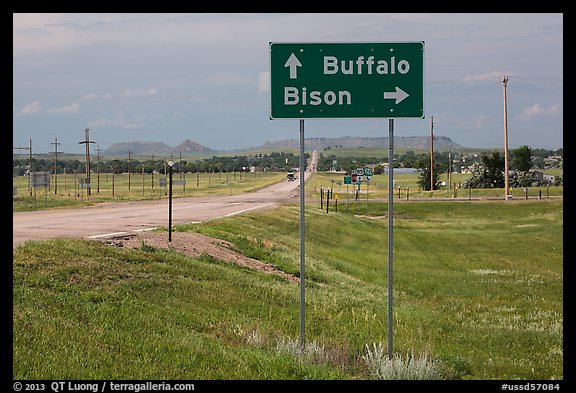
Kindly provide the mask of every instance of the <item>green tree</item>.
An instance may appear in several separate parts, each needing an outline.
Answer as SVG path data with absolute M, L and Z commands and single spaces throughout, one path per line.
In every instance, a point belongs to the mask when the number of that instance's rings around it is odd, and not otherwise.
M 431 175 L 430 164 L 430 155 L 425 155 L 417 161 L 416 166 L 420 171 L 419 177 L 417 183 L 420 188 L 425 191 L 430 191 L 431 184 L 430 179 Z M 440 174 L 446 170 L 445 166 L 434 161 L 434 170 L 432 176 L 433 180 L 434 190 L 440 189 L 440 184 L 438 180 Z
M 472 173 L 472 178 L 465 182 L 465 188 L 503 188 L 505 183 L 504 174 L 504 158 L 500 156 L 500 152 L 495 150 L 491 155 L 481 155 L 481 163 L 475 163 L 469 168 Z
M 532 152 L 530 147 L 525 145 L 511 151 L 512 158 L 510 163 L 512 168 L 516 169 L 516 173 L 511 176 L 510 182 L 513 187 L 530 187 L 534 181 L 534 177 L 530 170 L 533 165 L 532 158 Z
M 527 172 L 532 168 L 532 162 L 531 158 L 532 154 L 531 148 L 525 145 L 511 151 L 512 155 L 511 166 L 514 169 L 518 171 Z

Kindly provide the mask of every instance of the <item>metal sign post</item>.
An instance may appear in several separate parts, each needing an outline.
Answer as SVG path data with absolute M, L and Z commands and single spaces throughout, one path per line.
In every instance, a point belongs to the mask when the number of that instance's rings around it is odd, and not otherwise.
M 304 235 L 305 221 L 304 215 L 305 209 L 305 190 L 304 175 L 306 167 L 304 153 L 304 120 L 300 118 L 300 198 L 300 345 L 301 353 L 304 354 L 305 344 L 305 264 L 305 239 Z
M 389 360 L 392 360 L 392 334 L 393 302 L 393 291 L 392 287 L 393 283 L 392 277 L 393 271 L 393 158 L 394 144 L 393 140 L 394 136 L 394 119 L 389 119 L 389 152 L 388 156 L 389 170 L 388 176 L 389 180 L 388 189 L 388 356 Z
M 169 226 L 169 237 L 168 239 L 170 243 L 172 240 L 172 193 L 173 179 L 172 181 L 173 173 L 173 167 L 174 163 L 171 159 L 169 162 L 168 160 L 169 172 Z

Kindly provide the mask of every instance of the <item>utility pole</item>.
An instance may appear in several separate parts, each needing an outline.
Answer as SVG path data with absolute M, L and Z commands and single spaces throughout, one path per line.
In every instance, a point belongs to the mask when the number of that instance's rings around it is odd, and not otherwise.
M 181 149 L 180 151 L 180 160 L 178 165 L 178 169 L 180 173 L 180 179 L 183 180 L 184 180 L 182 190 L 183 194 L 185 194 L 186 184 L 185 180 L 186 178 L 186 170 L 182 168 L 182 158 Z
M 29 195 L 32 196 L 31 178 L 32 168 L 32 141 L 30 138 L 29 143 L 29 147 L 14 147 L 13 149 L 25 150 L 29 150 L 29 173 L 28 175 L 29 179 L 28 183 Z
M 452 167 L 451 150 L 449 150 L 448 155 L 448 165 L 447 182 L 447 186 L 446 188 L 448 192 L 447 193 L 449 196 L 449 192 L 451 189 L 451 179 Z
M 91 194 L 90 187 L 91 186 L 90 179 L 90 164 L 89 147 L 89 143 L 93 143 L 95 142 L 89 140 L 89 130 L 91 129 L 85 128 L 85 141 L 77 142 L 80 144 L 85 144 L 86 146 L 86 179 L 85 184 L 87 184 L 87 196 L 88 198 Z
M 55 145 L 55 152 L 54 150 L 55 156 L 54 172 L 55 178 L 55 196 L 57 193 L 57 162 L 58 164 L 57 157 L 58 152 L 57 150 L 57 146 L 61 144 L 57 142 L 57 138 L 55 138 L 55 142 L 51 143 L 51 144 Z
M 128 152 L 128 189 L 130 190 L 131 185 L 130 178 L 131 167 L 130 166 L 131 152 L 129 147 Z
M 114 189 L 115 191 L 114 174 L 115 174 L 114 169 L 115 169 L 113 164 L 112 166 L 111 164 L 112 178 L 112 196 L 116 195 L 115 194 Z
M 433 116 L 431 116 L 430 137 L 430 161 L 431 159 L 430 166 L 430 190 L 433 191 L 434 189 L 434 180 L 433 173 L 434 169 L 433 164 L 434 164 L 433 155 Z
M 152 154 L 152 161 L 151 180 L 152 196 L 152 200 L 154 197 L 154 162 L 155 164 L 154 158 L 154 154 Z
M 509 199 L 508 198 L 509 186 L 509 173 L 508 150 L 508 140 L 507 117 L 507 98 L 506 91 L 508 79 L 508 76 L 504 76 L 501 81 L 503 85 L 504 109 L 504 131 L 505 141 L 504 145 L 505 171 L 505 200 Z
M 97 183 L 97 192 L 99 195 L 99 177 L 100 159 L 100 154 L 99 154 L 101 150 L 98 144 L 97 147 Z

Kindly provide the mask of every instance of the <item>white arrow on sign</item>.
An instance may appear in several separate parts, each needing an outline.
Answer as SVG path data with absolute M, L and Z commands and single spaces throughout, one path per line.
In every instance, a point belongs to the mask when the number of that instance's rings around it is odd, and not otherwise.
M 293 52 L 288 59 L 284 66 L 290 68 L 290 79 L 296 79 L 297 77 L 297 67 L 302 66 L 302 65 Z
M 402 101 L 410 95 L 398 87 L 395 87 L 396 91 L 394 92 L 384 92 L 384 99 L 396 99 L 395 104 L 397 104 Z

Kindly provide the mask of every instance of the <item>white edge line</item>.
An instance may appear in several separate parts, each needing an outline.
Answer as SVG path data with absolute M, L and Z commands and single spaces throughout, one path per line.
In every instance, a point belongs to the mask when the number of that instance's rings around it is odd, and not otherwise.
M 104 234 L 100 235 L 88 236 L 89 239 L 94 239 L 104 237 L 106 237 L 118 235 L 126 234 L 129 232 L 115 232 L 117 233 L 112 233 Z
M 246 212 L 252 210 L 266 207 L 275 204 L 273 203 L 269 203 L 261 206 L 257 206 L 242 210 L 218 217 L 218 218 L 229 217 Z M 111 233 L 98 235 L 88 236 L 89 239 L 93 239 L 120 235 L 129 234 L 129 232 L 114 232 L 116 233 Z M 132 231 L 134 232 L 140 232 L 149 231 L 157 229 L 157 227 L 150 228 L 145 228 Z M 189 224 L 196 224 L 202 221 L 194 221 Z
M 154 227 L 150 228 L 145 228 L 132 231 L 134 232 L 138 232 L 151 231 L 156 229 L 159 227 Z
M 130 232 L 113 232 L 115 233 L 110 233 L 98 235 L 89 236 L 86 238 L 93 239 L 107 237 L 130 234 Z M 134 232 L 139 232 L 150 231 L 155 229 L 158 227 L 155 227 L 151 228 L 145 228 L 132 231 Z
M 221 216 L 217 218 L 229 217 L 246 212 L 252 210 L 266 207 L 267 206 L 273 205 L 275 203 L 270 203 L 260 206 L 253 207 L 235 212 L 222 216 Z

